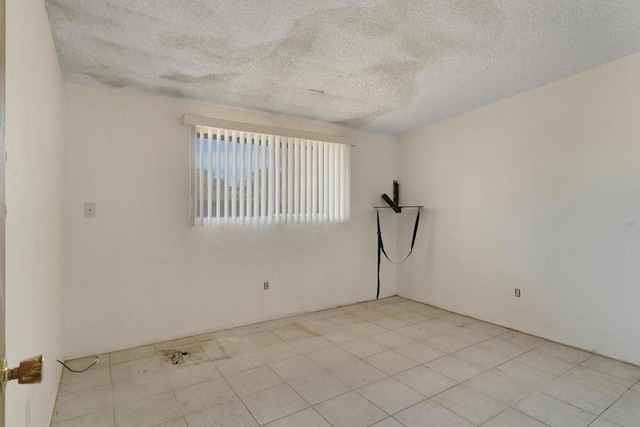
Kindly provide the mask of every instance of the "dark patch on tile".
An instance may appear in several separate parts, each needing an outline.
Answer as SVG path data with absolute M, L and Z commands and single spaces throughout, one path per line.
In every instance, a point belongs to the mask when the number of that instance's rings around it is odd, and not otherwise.
M 193 357 L 191 351 L 181 350 L 163 350 L 162 353 L 165 361 L 174 365 L 181 365 L 186 363 L 193 362 Z

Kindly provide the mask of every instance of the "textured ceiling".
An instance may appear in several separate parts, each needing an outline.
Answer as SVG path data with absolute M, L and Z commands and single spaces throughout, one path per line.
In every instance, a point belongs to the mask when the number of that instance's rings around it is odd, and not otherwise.
M 320 1 L 296 0 L 46 0 L 64 78 L 68 82 L 110 86 L 323 121 L 392 134 L 399 134 L 612 60 L 640 50 L 640 0 L 324 0 Z

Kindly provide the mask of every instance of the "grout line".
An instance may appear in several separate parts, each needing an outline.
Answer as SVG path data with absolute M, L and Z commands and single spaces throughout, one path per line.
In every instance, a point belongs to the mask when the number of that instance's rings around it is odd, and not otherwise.
M 427 319 L 428 320 L 411 323 L 402 327 L 393 329 L 376 324 L 375 321 L 380 319 L 370 320 L 363 319 L 357 316 L 363 322 L 349 323 L 341 324 L 331 320 L 331 316 L 342 315 L 338 312 L 326 317 L 320 316 L 318 318 L 334 324 L 337 328 L 336 330 L 329 333 L 345 331 L 345 330 L 352 326 L 356 326 L 362 324 L 370 324 L 382 327 L 386 331 L 365 336 L 354 336 L 354 339 L 345 343 L 340 343 L 340 344 L 330 341 L 330 346 L 309 352 L 303 353 L 299 352 L 298 354 L 290 356 L 272 363 L 276 363 L 293 358 L 302 356 L 306 359 L 314 361 L 307 355 L 315 351 L 320 351 L 327 348 L 335 347 L 339 349 L 346 350 L 341 346 L 360 340 L 367 340 L 371 341 L 372 336 L 383 334 L 391 332 L 401 335 L 406 338 L 411 339 L 411 343 L 406 345 L 418 343 L 431 347 L 444 353 L 443 355 L 439 357 L 426 362 L 427 363 L 421 363 L 410 358 L 411 357 L 404 356 L 416 363 L 419 365 L 404 370 L 393 375 L 389 375 L 385 372 L 380 370 L 365 359 L 372 356 L 360 357 L 350 352 L 348 352 L 358 360 L 349 362 L 326 368 L 324 366 L 320 372 L 326 373 L 330 375 L 341 383 L 345 384 L 350 390 L 343 393 L 312 405 L 293 388 L 289 383 L 290 382 L 283 379 L 278 373 L 274 371 L 272 367 L 261 359 L 261 366 L 265 366 L 282 381 L 282 383 L 268 388 L 264 390 L 263 389 L 250 394 L 253 394 L 268 390 L 285 384 L 292 390 L 309 406 L 294 413 L 286 415 L 277 419 L 281 419 L 303 411 L 307 409 L 311 408 L 322 417 L 326 419 L 323 415 L 316 410 L 315 406 L 319 405 L 329 400 L 331 400 L 355 391 L 360 396 L 378 408 L 386 414 L 388 414 L 385 410 L 381 408 L 362 394 L 359 390 L 372 384 L 391 378 L 395 379 L 396 376 L 415 368 L 420 367 L 424 367 L 428 369 L 433 369 L 426 365 L 441 358 L 450 356 L 475 366 L 483 370 L 479 373 L 463 381 L 459 381 L 455 379 L 451 378 L 456 384 L 429 397 L 424 396 L 424 395 L 416 390 L 415 391 L 424 398 L 419 402 L 393 414 L 389 414 L 388 417 L 392 417 L 397 414 L 414 406 L 430 400 L 437 396 L 450 390 L 460 385 L 464 385 L 469 388 L 482 395 L 507 407 L 498 414 L 491 418 L 492 419 L 503 413 L 510 408 L 518 411 L 514 406 L 535 393 L 538 392 L 552 399 L 555 399 L 566 404 L 591 414 L 591 413 L 575 406 L 572 404 L 561 399 L 559 399 L 544 392 L 544 389 L 547 385 L 556 380 L 563 377 L 564 375 L 577 367 L 582 365 L 585 361 L 594 357 L 598 353 L 587 351 L 590 355 L 589 357 L 581 362 L 577 363 L 558 358 L 556 359 L 573 364 L 572 368 L 558 375 L 554 373 L 544 371 L 534 366 L 531 366 L 526 363 L 514 360 L 526 354 L 536 351 L 542 346 L 546 344 L 545 342 L 536 345 L 530 348 L 527 345 L 526 347 L 519 344 L 503 338 L 500 338 L 508 334 L 512 334 L 514 330 L 507 328 L 507 330 L 496 335 L 489 336 L 480 332 L 477 332 L 472 329 L 467 329 L 486 338 L 474 343 L 470 343 L 466 341 L 462 341 L 459 339 L 454 337 L 450 337 L 447 335 L 452 330 L 441 332 L 431 330 L 427 327 L 420 326 L 421 323 L 431 320 L 439 320 L 439 318 L 451 314 L 458 314 L 454 312 L 444 310 L 444 313 L 436 315 L 435 317 L 426 315 Z M 511 381 L 531 387 L 533 390 L 521 399 L 511 405 L 506 404 L 486 394 L 467 385 L 468 381 L 472 380 L 472 379 L 489 372 L 494 374 L 506 379 L 506 380 Z M 487 349 L 479 348 L 497 357 L 505 357 L 507 360 L 499 364 L 488 369 L 465 360 L 457 356 L 455 353 L 470 348 L 475 347 L 490 340 L 497 340 L 501 342 L 518 347 L 526 351 L 511 357 L 500 354 Z M 386 376 L 383 378 L 358 388 L 351 387 L 350 385 L 345 383 L 339 378 L 334 375 L 329 369 L 345 365 L 351 363 L 355 363 L 356 361 L 360 361 L 381 372 Z M 541 386 L 537 386 L 519 381 L 492 371 L 493 371 L 507 363 L 513 362 L 514 361 L 520 363 L 530 369 L 542 372 L 553 377 L 552 381 Z M 426 329 L 435 333 L 432 337 L 438 335 L 457 340 L 466 345 L 463 347 L 454 351 L 444 351 L 432 346 L 424 341 L 430 338 L 421 339 L 416 339 L 397 332 L 398 329 L 410 326 L 417 326 Z M 257 421 L 242 399 L 229 383 L 225 375 L 220 372 L 214 362 L 202 348 L 202 343 L 199 342 L 194 344 L 195 343 L 188 344 L 189 347 L 196 347 L 201 351 L 205 358 L 203 363 L 211 363 L 218 373 L 220 378 L 222 378 L 227 385 L 233 392 L 236 397 L 241 403 L 253 418 L 257 423 Z M 113 377 L 112 366 L 121 363 L 131 362 L 137 360 L 143 359 L 145 357 L 141 357 L 116 363 L 109 363 L 109 376 L 111 381 L 109 385 L 111 389 L 111 396 L 112 414 L 115 423 L 115 410 L 113 390 Z M 169 369 L 179 369 L 179 367 L 167 367 L 161 362 L 161 366 L 165 380 L 169 383 L 170 389 L 179 410 L 182 415 L 182 419 L 186 422 L 186 417 L 179 405 L 175 392 L 181 389 L 173 389 L 173 388 L 168 380 L 168 373 Z M 424 308 L 423 306 L 419 308 L 413 309 L 397 313 L 393 313 L 379 312 L 385 315 L 381 318 L 395 318 L 403 320 L 397 317 L 398 314 L 411 313 L 416 313 L 421 314 Z M 640 383 L 640 380 L 639 380 L 628 386 L 626 391 L 619 396 L 604 410 L 600 414 L 602 414 L 618 401 L 635 386 Z M 308 338 L 319 337 L 324 339 L 325 334 L 321 334 L 308 330 L 301 324 L 294 320 L 292 324 L 312 334 L 312 337 L 306 337 Z M 263 347 L 251 347 L 250 352 L 258 356 L 260 351 Z M 373 353 L 378 354 L 388 351 L 395 351 L 397 347 L 389 348 L 385 345 L 380 345 L 386 349 L 379 353 Z M 568 379 L 564 379 L 566 380 L 587 388 L 596 392 L 602 393 L 602 392 L 572 381 Z M 194 412 L 193 414 L 208 410 L 215 407 L 230 402 L 224 402 L 209 408 L 206 408 L 201 411 Z M 253 366 L 252 368 L 242 369 L 243 370 L 228 375 L 249 371 L 247 370 L 258 368 Z M 461 326 L 455 322 L 449 322 L 454 328 L 460 328 Z M 154 346 L 155 356 L 159 358 L 159 351 L 157 346 Z M 462 418 L 466 418 L 443 405 L 441 405 Z M 367 306 L 367 309 L 376 311 L 382 305 L 371 308 Z M 450 379 L 450 377 L 434 369 L 433 371 Z M 595 369 L 596 372 L 611 376 L 611 374 Z M 211 380 L 208 380 L 187 386 L 188 387 L 206 382 Z M 344 314 L 353 316 L 355 314 L 351 312 L 344 312 Z M 491 324 L 491 322 L 479 319 L 478 320 L 484 323 Z M 419 302 L 418 304 L 428 307 L 430 305 Z M 600 416 L 596 414 L 592 414 L 596 416 L 594 423 Z M 283 318 L 292 317 L 299 317 L 295 315 L 283 317 Z M 310 314 L 317 314 L 318 311 L 307 313 Z M 243 339 L 244 336 L 236 336 L 236 338 Z M 604 356 L 611 360 L 617 360 L 607 356 Z M 405 386 L 411 389 L 411 387 L 401 382 Z M 532 336 L 531 334 L 521 333 L 528 336 Z M 258 324 L 270 321 L 266 320 L 267 321 L 256 323 Z M 403 301 L 395 303 L 400 305 Z M 552 357 L 556 357 L 545 354 L 545 356 Z M 217 341 L 214 337 L 212 341 L 217 342 Z M 526 413 L 525 415 L 535 419 Z M 284 344 L 288 343 L 288 341 L 283 341 Z M 163 341 L 163 342 L 157 344 L 159 345 L 167 341 Z M 547 340 L 545 339 L 546 342 L 554 342 Z M 95 386 L 98 387 L 102 387 L 105 385 Z M 496 326 L 503 327 L 500 324 Z M 59 389 L 57 394 L 59 398 Z M 81 416 L 85 416 L 89 414 L 84 414 Z M 619 362 L 623 364 L 627 362 Z M 432 401 L 439 405 L 436 401 Z M 470 317 L 469 315 L 464 317 Z M 261 333 L 259 330 L 257 333 Z M 516 332 L 520 333 L 522 332 L 516 331 Z M 189 338 L 188 336 L 183 338 Z M 408 301 L 412 300 L 406 299 Z M 272 422 L 277 420 L 273 420 Z M 326 310 L 319 310 L 322 311 Z

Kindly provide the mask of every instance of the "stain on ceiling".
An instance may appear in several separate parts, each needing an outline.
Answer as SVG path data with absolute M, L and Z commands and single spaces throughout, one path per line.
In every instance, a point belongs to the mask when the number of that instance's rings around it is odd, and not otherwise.
M 558 0 L 272 0 L 263 2 L 252 0 L 45 0 L 65 81 L 72 83 L 107 86 L 334 123 L 362 129 L 397 135 L 601 64 L 640 51 L 640 1 Z

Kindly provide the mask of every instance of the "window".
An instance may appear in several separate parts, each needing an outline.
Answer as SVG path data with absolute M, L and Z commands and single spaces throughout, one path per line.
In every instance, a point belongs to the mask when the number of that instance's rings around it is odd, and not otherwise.
M 311 223 L 346 222 L 350 215 L 350 146 L 346 144 L 195 125 L 193 135 L 192 155 L 193 161 L 192 192 L 194 225 L 199 226 L 234 225 L 260 225 L 284 223 Z

